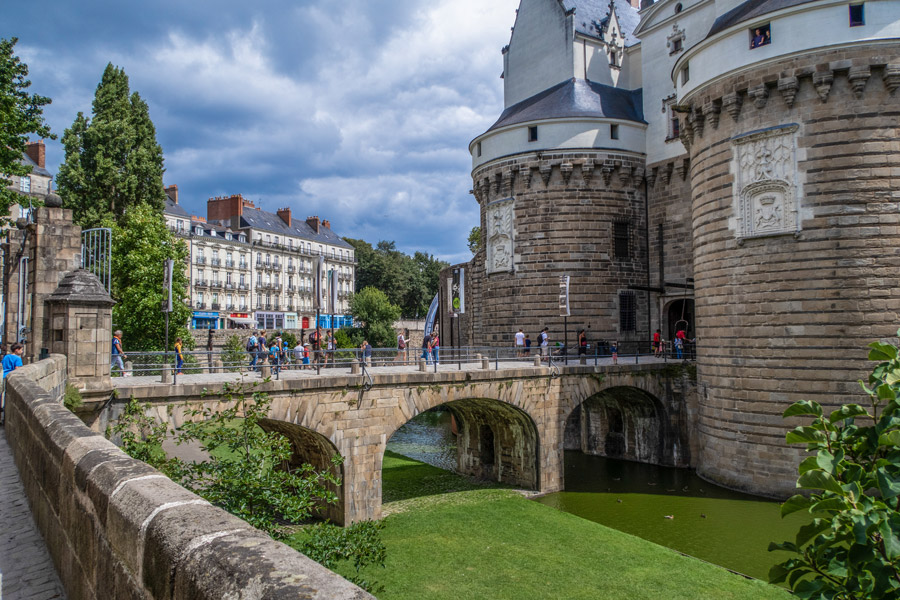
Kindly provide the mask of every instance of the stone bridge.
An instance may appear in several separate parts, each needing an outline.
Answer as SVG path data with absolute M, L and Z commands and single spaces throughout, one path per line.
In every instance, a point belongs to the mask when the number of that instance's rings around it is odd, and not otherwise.
M 117 417 L 129 396 L 150 403 L 156 416 L 176 427 L 184 421 L 186 408 L 204 405 L 214 409 L 222 405 L 222 380 L 229 378 L 268 393 L 273 400 L 264 428 L 284 433 L 293 443 L 294 461 L 328 469 L 334 454 L 343 457 L 340 503 L 326 514 L 335 522 L 347 523 L 381 517 L 382 463 L 386 446 L 394 432 L 418 414 L 441 405 L 454 414 L 458 429 L 458 467 L 461 472 L 545 493 L 564 489 L 564 450 L 569 449 L 659 464 L 689 466 L 698 453 L 692 424 L 696 417 L 696 396 L 689 366 L 652 363 L 636 365 L 571 366 L 555 368 L 513 366 L 496 370 L 469 369 L 432 372 L 376 372 L 369 381 L 358 375 L 339 373 L 264 381 L 238 374 L 206 375 L 206 380 L 169 385 L 127 378 L 115 380 L 119 398 L 94 415 L 92 425 L 99 431 Z

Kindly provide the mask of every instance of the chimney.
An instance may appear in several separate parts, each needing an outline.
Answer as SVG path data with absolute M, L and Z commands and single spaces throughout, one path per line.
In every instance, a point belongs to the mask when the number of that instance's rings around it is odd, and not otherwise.
M 318 216 L 310 216 L 312 217 L 307 217 L 306 222 L 313 230 L 314 232 L 318 234 L 320 230 L 319 228 L 320 224 L 320 220 Z
M 165 187 L 165 192 L 168 197 L 173 203 L 177 205 L 179 201 L 178 198 L 178 186 L 174 184 L 169 186 Z
M 254 209 L 254 205 L 252 201 L 244 199 L 241 194 L 231 196 L 210 198 L 207 203 L 207 218 L 211 221 L 220 221 L 231 220 L 242 215 L 243 209 L 249 207 Z
M 329 220 L 323 220 L 322 222 L 322 226 L 330 230 L 331 229 Z
M 278 209 L 277 213 L 278 217 L 284 221 L 288 227 L 291 227 L 291 209 L 288 207 Z
M 45 145 L 43 140 L 35 142 L 26 142 L 26 154 L 41 168 L 45 168 Z

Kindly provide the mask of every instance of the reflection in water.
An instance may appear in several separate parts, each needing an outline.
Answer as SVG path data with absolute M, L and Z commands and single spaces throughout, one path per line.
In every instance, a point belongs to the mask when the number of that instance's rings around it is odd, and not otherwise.
M 455 472 L 457 465 L 457 452 L 455 436 L 450 431 L 451 416 L 449 412 L 433 409 L 419 415 L 396 431 L 387 444 L 387 450 L 394 452 L 439 468 Z
M 577 451 L 565 451 L 565 477 L 566 491 L 537 498 L 538 502 L 765 581 L 770 567 L 785 558 L 784 553 L 767 552 L 769 542 L 793 539 L 797 529 L 809 518 L 797 513 L 781 519 L 777 502 L 721 488 L 699 478 L 690 470 L 664 467 L 583 454 Z M 389 450 L 443 469 L 454 470 L 457 464 L 455 437 L 450 431 L 450 412 L 433 410 L 418 416 L 395 433 L 387 445 Z

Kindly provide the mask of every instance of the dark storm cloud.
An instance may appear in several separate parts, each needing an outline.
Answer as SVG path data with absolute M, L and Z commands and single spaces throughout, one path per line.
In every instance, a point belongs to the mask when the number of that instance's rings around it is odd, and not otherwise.
M 455 260 L 466 258 L 465 237 L 478 218 L 477 206 L 470 194 L 468 142 L 492 123 L 502 108 L 500 47 L 506 43 L 517 0 L 365 0 L 286 2 L 66 2 L 58 0 L 47 3 L 19 3 L 4 9 L 0 37 L 19 36 L 18 54 L 29 64 L 34 91 L 54 98 L 45 114 L 58 135 L 70 124 L 79 110 L 89 114 L 94 90 L 108 61 L 126 69 L 132 86 L 148 103 L 166 159 L 166 183 L 177 183 L 187 208 L 204 215 L 206 198 L 239 192 L 270 209 L 290 205 L 299 213 L 323 215 L 341 234 L 370 240 L 393 239 L 407 252 L 419 249 Z M 48 166 L 55 172 L 63 156 L 58 141 L 48 146 Z

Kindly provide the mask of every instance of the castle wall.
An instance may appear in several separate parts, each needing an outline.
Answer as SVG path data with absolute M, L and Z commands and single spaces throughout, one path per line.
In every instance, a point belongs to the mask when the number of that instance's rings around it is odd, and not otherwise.
M 895 91 L 900 85 L 900 46 L 894 45 L 859 46 L 802 55 L 700 87 L 681 101 L 692 108 L 683 129 L 683 139 L 690 147 L 698 342 L 698 376 L 700 384 L 700 474 L 728 486 L 776 495 L 792 494 L 801 450 L 787 447 L 783 438 L 789 425 L 780 415 L 791 403 L 803 399 L 820 401 L 828 410 L 844 402 L 863 399 L 857 380 L 867 376 L 866 344 L 877 338 L 894 338 L 899 310 L 900 216 L 897 176 L 900 170 L 900 119 Z
M 486 251 L 468 266 L 467 278 L 467 323 L 473 345 L 513 345 L 513 335 L 521 327 L 534 339 L 542 327 L 549 326 L 551 345 L 563 341 L 564 321 L 558 306 L 559 275 L 570 275 L 569 343 L 574 346 L 577 329 L 585 327 L 591 340 L 647 341 L 647 292 L 634 291 L 636 325 L 634 331 L 620 331 L 619 292 L 629 292 L 630 285 L 646 285 L 645 216 L 642 155 L 584 151 L 522 155 L 482 167 L 474 172 L 475 194 L 481 206 L 481 224 Z M 616 258 L 612 231 L 617 220 L 629 221 L 629 257 Z

